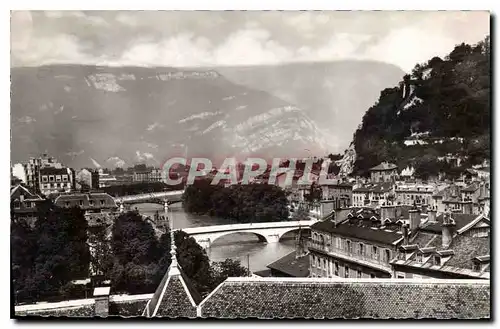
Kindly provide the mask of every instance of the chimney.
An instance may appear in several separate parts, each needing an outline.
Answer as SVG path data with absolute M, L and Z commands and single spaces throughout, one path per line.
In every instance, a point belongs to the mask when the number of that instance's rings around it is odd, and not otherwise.
M 427 213 L 428 215 L 428 222 L 436 222 L 436 210 L 433 208 L 429 208 Z
M 110 287 L 95 287 L 93 295 L 94 295 L 95 303 L 95 316 L 102 317 L 107 317 L 109 313 L 109 299 Z
M 454 231 L 455 223 L 453 219 L 451 218 L 451 214 L 448 210 L 443 216 L 442 233 L 442 247 L 443 249 L 447 249 L 451 244 Z
M 392 205 L 383 205 L 382 207 L 381 205 L 380 218 L 382 226 L 384 224 L 384 220 L 388 218 L 392 220 L 394 220 L 396 217 L 396 207 Z
M 410 210 L 409 211 L 410 230 L 411 231 L 413 235 L 418 227 L 419 227 L 420 223 L 420 211 L 416 209 L 412 209 Z
M 403 224 L 402 226 L 403 240 L 403 245 L 408 245 L 409 243 L 409 237 L 408 226 L 407 224 Z

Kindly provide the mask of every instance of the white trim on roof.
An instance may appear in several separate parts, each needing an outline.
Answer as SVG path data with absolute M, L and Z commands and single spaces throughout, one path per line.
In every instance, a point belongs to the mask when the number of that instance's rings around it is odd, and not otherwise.
M 152 315 L 153 317 L 156 316 L 158 310 L 164 296 L 166 289 L 171 278 L 172 277 L 168 276 L 167 281 L 166 281 L 161 293 L 158 300 Z
M 183 278 L 182 275 L 178 275 L 181 282 L 187 295 L 188 295 L 190 301 L 193 307 L 197 307 L 196 303 L 195 303 L 190 291 L 189 290 L 186 283 Z
M 488 285 L 491 283 L 485 280 L 453 279 L 437 279 L 433 278 L 427 279 L 420 279 L 406 278 L 402 279 L 390 278 L 325 278 L 299 278 L 277 277 L 228 277 L 221 285 L 227 282 L 271 282 L 296 283 L 294 282 L 317 284 L 329 284 L 333 283 L 338 284 L 338 283 L 345 284 L 356 284 L 360 283 L 367 284 L 373 284 L 375 285 L 383 283 L 396 285 L 399 284 L 417 284 L 419 285 L 427 283 L 432 284 L 462 284 L 467 285 L 480 283 L 478 284 Z M 209 298 L 214 293 L 212 292 L 205 300 Z
M 457 231 L 458 234 L 461 234 L 465 232 L 471 228 L 483 219 L 487 221 L 489 224 L 490 220 L 487 218 L 482 214 L 481 214 L 472 221 Z

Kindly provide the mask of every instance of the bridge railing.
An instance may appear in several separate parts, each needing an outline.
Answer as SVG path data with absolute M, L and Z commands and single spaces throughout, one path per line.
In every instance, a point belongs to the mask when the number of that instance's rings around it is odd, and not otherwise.
M 296 221 L 274 222 L 255 223 L 243 224 L 238 224 L 220 225 L 197 227 L 191 228 L 187 228 L 181 229 L 186 233 L 191 235 L 196 234 L 200 234 L 213 232 L 234 231 L 238 231 L 248 229 L 260 229 L 273 228 L 296 227 L 301 227 L 308 228 L 317 221 L 315 220 L 311 220 L 307 221 Z

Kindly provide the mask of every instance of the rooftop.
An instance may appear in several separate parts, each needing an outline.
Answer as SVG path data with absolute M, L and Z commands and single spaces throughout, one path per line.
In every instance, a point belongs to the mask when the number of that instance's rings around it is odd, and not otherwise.
M 307 277 L 309 274 L 309 256 L 304 256 L 296 259 L 296 252 L 292 251 L 287 255 L 268 265 L 267 266 L 268 268 L 284 273 L 293 277 Z
M 370 169 L 370 171 L 385 171 L 397 169 L 397 167 L 395 164 L 384 162 L 383 162 L 378 165 Z
M 335 225 L 335 223 L 330 221 L 323 221 L 315 223 L 311 227 L 311 229 L 325 232 L 334 233 L 340 235 L 344 237 L 349 237 L 386 244 L 392 244 L 402 238 L 402 234 L 397 232 L 379 229 L 375 229 L 370 227 L 358 226 L 353 224 L 349 222 L 345 222 L 340 224 Z
M 228 278 L 199 305 L 201 317 L 228 318 L 258 318 L 265 319 L 278 318 L 351 319 L 356 318 L 395 319 L 412 318 L 482 318 L 490 316 L 490 292 L 489 281 L 482 282 L 466 280 L 437 280 L 415 281 L 402 279 L 396 280 L 372 279 L 320 279 L 316 278 L 300 279 L 270 278 Z

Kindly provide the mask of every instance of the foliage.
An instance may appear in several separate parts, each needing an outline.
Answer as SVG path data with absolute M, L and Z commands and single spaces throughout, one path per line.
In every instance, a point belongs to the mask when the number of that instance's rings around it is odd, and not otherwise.
M 142 182 L 138 183 L 119 185 L 115 185 L 107 187 L 102 188 L 103 191 L 113 196 L 120 196 L 140 194 L 165 191 L 172 190 L 178 190 L 184 187 L 181 185 L 168 185 L 162 182 Z
M 214 289 L 229 277 L 242 277 L 249 276 L 250 272 L 246 267 L 242 266 L 239 260 L 226 259 L 226 260 L 220 262 L 216 262 L 212 263 L 212 289 Z
M 292 220 L 297 221 L 305 220 L 309 220 L 309 211 L 301 204 L 293 214 L 292 216 Z
M 287 220 L 289 215 L 286 196 L 285 192 L 280 188 L 274 185 L 263 184 L 233 185 L 226 187 L 215 185 L 211 185 L 209 180 L 199 180 L 192 185 L 187 187 L 184 194 L 183 205 L 187 212 L 213 215 L 217 216 L 240 223 L 257 222 L 270 222 Z
M 425 154 L 445 155 L 447 153 L 471 155 L 474 162 L 480 162 L 489 156 L 489 143 L 475 143 L 476 140 L 489 140 L 491 112 L 490 107 L 490 51 L 489 36 L 474 46 L 463 44 L 459 45 L 444 59 L 436 57 L 421 65 L 416 65 L 411 75 L 406 75 L 398 87 L 388 88 L 382 91 L 378 102 L 365 113 L 360 128 L 355 132 L 354 140 L 357 157 L 354 173 L 367 175 L 367 170 L 383 161 L 395 162 L 400 168 L 410 164 L 416 164 L 418 159 Z M 431 138 L 463 137 L 465 141 L 464 145 L 455 142 L 445 143 L 445 145 L 433 144 L 405 147 L 402 141 L 413 133 L 428 132 Z M 421 172 L 427 176 L 428 164 L 421 163 Z
M 32 228 L 23 223 L 13 221 L 11 227 L 11 235 L 13 266 L 15 273 L 14 289 L 18 300 L 36 300 L 56 294 L 73 280 L 87 278 L 89 271 L 90 254 L 87 242 L 87 222 L 81 209 L 77 208 L 64 209 L 54 206 L 49 200 L 39 204 L 38 220 Z

